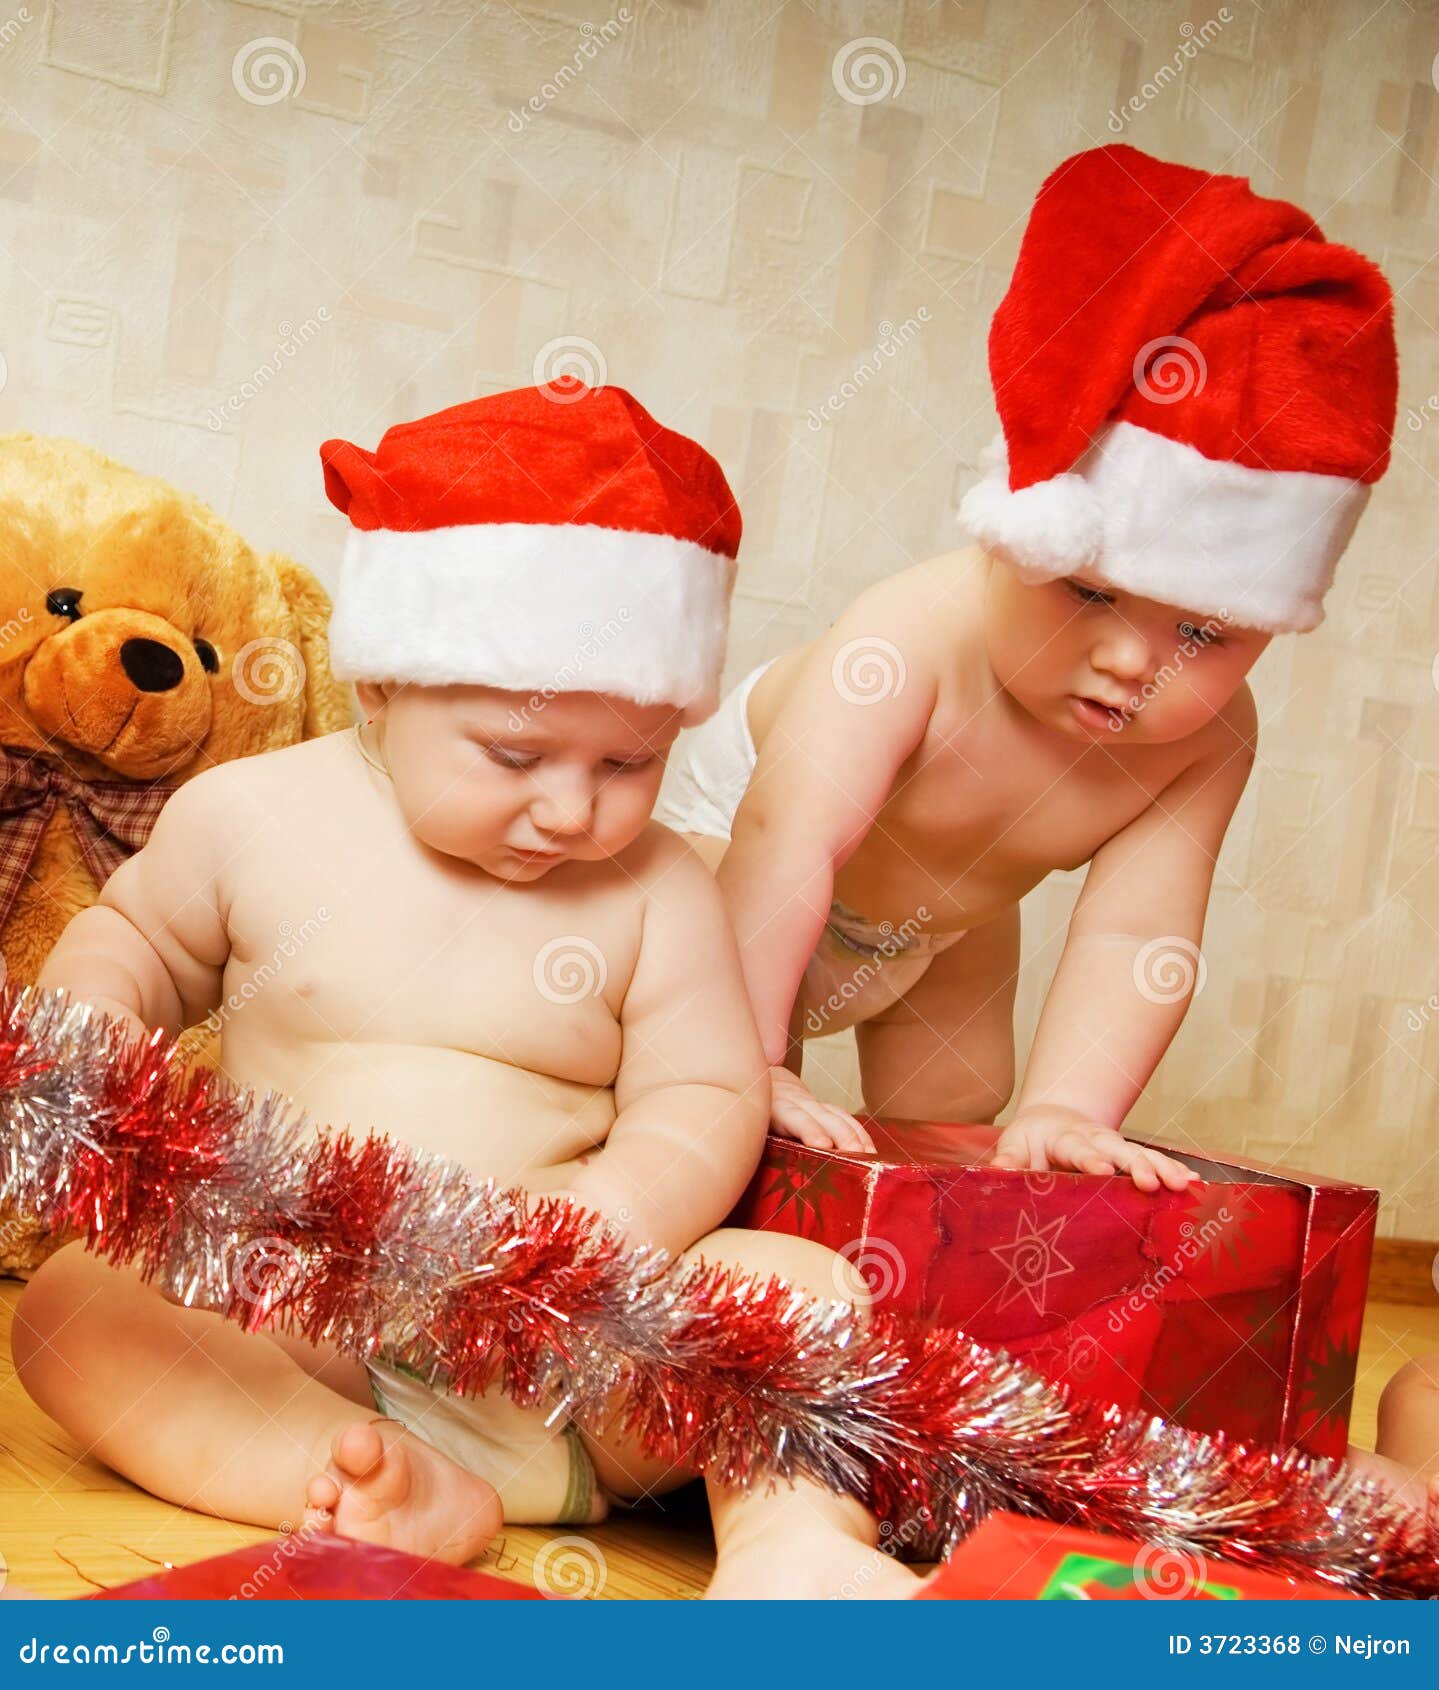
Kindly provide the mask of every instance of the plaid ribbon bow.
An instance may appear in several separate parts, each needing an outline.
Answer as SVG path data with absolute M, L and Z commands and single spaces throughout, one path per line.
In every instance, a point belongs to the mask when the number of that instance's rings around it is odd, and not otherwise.
M 98 887 L 103 885 L 113 871 L 147 842 L 162 808 L 177 786 L 169 783 L 89 780 L 68 774 L 37 753 L 18 747 L 0 746 L 0 928 L 2 932 L 59 800 L 65 803 L 82 856 Z

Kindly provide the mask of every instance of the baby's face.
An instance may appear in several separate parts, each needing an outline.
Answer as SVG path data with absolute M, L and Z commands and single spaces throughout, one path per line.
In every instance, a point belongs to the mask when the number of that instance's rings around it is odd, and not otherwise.
M 990 660 L 1001 685 L 1033 716 L 1070 738 L 1156 744 L 1176 741 L 1197 731 L 1227 704 L 1270 639 L 1268 634 L 1231 625 L 1226 620 L 1105 587 L 1080 575 L 1034 585 L 1025 584 L 1001 558 L 991 558 L 986 613 Z
M 536 882 L 566 861 L 598 861 L 613 856 L 635 840 L 650 818 L 670 746 L 679 728 L 680 712 L 674 705 L 644 705 L 598 693 L 568 692 L 549 698 L 474 685 L 357 688 L 367 716 L 378 717 L 378 743 L 408 827 L 422 843 L 510 883 Z

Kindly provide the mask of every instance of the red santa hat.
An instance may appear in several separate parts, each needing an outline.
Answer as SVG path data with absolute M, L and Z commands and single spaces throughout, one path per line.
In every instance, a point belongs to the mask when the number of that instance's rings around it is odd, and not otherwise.
M 717 705 L 742 520 L 719 463 L 697 443 L 658 424 L 630 394 L 617 387 L 588 388 L 571 376 L 552 383 L 483 397 L 387 430 L 374 452 L 335 438 L 320 447 L 327 495 L 351 520 L 329 632 L 331 666 L 339 679 L 438 685 L 467 682 L 526 692 L 585 690 L 681 707 L 685 723 L 704 719 Z
M 985 457 L 989 473 L 962 499 L 961 517 L 971 534 L 1004 555 L 1030 581 L 1079 573 L 1112 587 L 1268 632 L 1303 631 L 1323 620 L 1322 599 L 1374 483 L 1387 469 L 1398 396 L 1391 290 L 1374 263 L 1330 241 L 1303 210 L 1255 195 L 1245 180 L 1161 161 L 1126 145 L 1110 145 L 1070 157 L 1043 182 L 1024 235 L 1012 282 L 991 323 L 988 363 L 1003 432 Z

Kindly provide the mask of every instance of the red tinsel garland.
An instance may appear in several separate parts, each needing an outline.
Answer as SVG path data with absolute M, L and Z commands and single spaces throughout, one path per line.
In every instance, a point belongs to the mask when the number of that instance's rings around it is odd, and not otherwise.
M 595 1430 L 619 1424 L 647 1450 L 731 1485 L 804 1477 L 859 1497 L 892 1523 L 891 1541 L 930 1554 L 947 1549 L 996 1505 L 1321 1579 L 1371 1595 L 1439 1596 L 1439 1562 L 1420 1517 L 1344 1466 L 1191 1433 L 1158 1420 L 1075 1399 L 1031 1369 L 954 1331 L 810 1297 L 716 1267 L 677 1267 L 660 1251 L 629 1246 L 599 1218 L 554 1199 L 535 1204 L 389 1141 L 313 1130 L 284 1098 L 259 1098 L 206 1071 L 187 1071 L 158 1034 L 140 1045 L 100 1013 L 57 994 L 7 987 L 0 995 L 0 1195 L 55 1229 L 78 1228 L 94 1248 L 193 1304 L 218 1310 L 251 1330 L 277 1325 L 362 1358 L 381 1350 L 465 1393 L 499 1382 L 517 1402 L 547 1405 Z

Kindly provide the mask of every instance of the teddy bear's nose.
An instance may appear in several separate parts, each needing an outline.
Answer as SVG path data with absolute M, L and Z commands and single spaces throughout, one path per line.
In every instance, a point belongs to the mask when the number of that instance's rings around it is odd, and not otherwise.
M 184 668 L 182 659 L 172 648 L 160 642 L 141 637 L 124 640 L 120 650 L 120 661 L 127 676 L 142 691 L 156 693 L 173 689 L 183 678 Z

